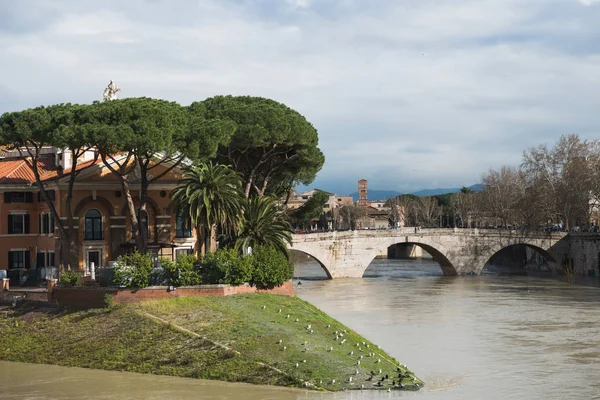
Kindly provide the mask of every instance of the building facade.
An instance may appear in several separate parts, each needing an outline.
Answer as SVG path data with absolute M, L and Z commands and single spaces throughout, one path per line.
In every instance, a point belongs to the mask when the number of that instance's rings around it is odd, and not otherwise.
M 52 217 L 47 204 L 42 198 L 27 159 L 16 153 L 7 152 L 0 161 L 0 269 L 24 272 L 59 265 L 61 256 L 57 222 Z M 72 205 L 74 219 L 75 245 L 71 255 L 71 263 L 84 271 L 89 271 L 92 266 L 96 268 L 107 266 L 120 255 L 134 248 L 126 201 L 118 178 L 101 162 L 94 159 L 91 151 L 82 158 L 77 168 L 78 174 L 73 190 Z M 149 240 L 148 250 L 156 257 L 176 258 L 179 254 L 193 253 L 196 245 L 195 232 L 187 218 L 178 216 L 171 205 L 169 194 L 177 185 L 181 175 L 179 170 L 174 169 L 149 187 L 146 215 L 139 219 L 146 221 Z M 69 176 L 72 172 L 66 168 L 71 163 L 69 154 L 54 148 L 47 148 L 43 158 L 41 178 L 59 216 L 66 226 L 66 200 Z M 135 173 L 130 175 L 131 194 L 140 218 L 138 191 Z M 152 173 L 159 174 L 168 167 L 156 166 Z

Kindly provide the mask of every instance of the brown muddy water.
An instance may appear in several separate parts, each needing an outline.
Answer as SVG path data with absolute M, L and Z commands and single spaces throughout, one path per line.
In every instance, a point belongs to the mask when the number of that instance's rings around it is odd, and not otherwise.
M 431 261 L 374 260 L 362 279 L 321 280 L 325 275 L 317 264 L 308 262 L 298 266 L 295 273 L 303 283 L 296 286 L 297 294 L 381 346 L 401 362 L 407 364 L 427 385 L 418 393 L 354 391 L 333 394 L 178 378 L 49 366 L 0 362 L 0 398 L 5 399 L 334 399 L 380 399 L 410 397 L 421 400 L 438 399 L 600 399 L 600 288 L 571 285 L 555 280 L 522 276 L 487 276 L 443 277 L 438 265 Z

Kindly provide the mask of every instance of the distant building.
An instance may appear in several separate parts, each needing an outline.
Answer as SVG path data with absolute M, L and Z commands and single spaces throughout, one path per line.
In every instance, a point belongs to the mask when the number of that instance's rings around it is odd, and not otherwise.
M 336 194 L 328 192 L 318 189 L 312 189 L 305 192 L 300 193 L 296 193 L 295 191 L 291 194 L 287 204 L 288 209 L 296 209 L 300 207 L 310 199 L 317 192 L 323 192 L 328 195 L 328 199 L 323 208 L 324 212 L 347 205 L 353 205 L 353 200 L 351 196 L 337 196 Z
M 358 181 L 358 201 L 357 205 L 361 207 L 365 207 L 369 206 L 368 195 L 368 183 L 366 179 L 362 179 Z

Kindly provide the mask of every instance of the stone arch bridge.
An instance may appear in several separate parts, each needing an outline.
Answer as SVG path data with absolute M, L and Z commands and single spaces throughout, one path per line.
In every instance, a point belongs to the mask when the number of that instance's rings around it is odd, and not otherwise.
M 505 248 L 515 245 L 525 245 L 535 250 L 543 256 L 552 270 L 557 272 L 558 264 L 562 259 L 561 246 L 555 246 L 568 234 L 561 232 L 538 232 L 467 229 L 426 229 L 406 227 L 394 230 L 364 230 L 331 232 L 293 235 L 292 244 L 289 248 L 314 257 L 321 265 L 330 278 L 355 277 L 362 277 L 364 272 L 375 257 L 387 254 L 387 247 L 398 244 L 407 244 L 418 245 L 430 254 L 439 263 L 444 274 L 448 276 L 472 273 L 480 274 L 488 260 L 495 254 Z

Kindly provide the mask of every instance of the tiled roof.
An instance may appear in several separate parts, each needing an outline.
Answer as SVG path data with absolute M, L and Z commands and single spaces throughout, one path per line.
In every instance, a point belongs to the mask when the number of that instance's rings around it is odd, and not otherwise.
M 33 172 L 26 162 L 26 157 L 0 159 L 0 184 L 31 184 L 36 182 L 35 177 Z M 53 154 L 49 154 L 40 157 L 38 168 L 42 182 L 59 177 L 58 170 L 55 164 L 55 158 Z M 100 161 L 91 160 L 77 166 L 77 170 L 84 168 Z M 70 169 L 66 169 L 62 175 L 70 174 Z

